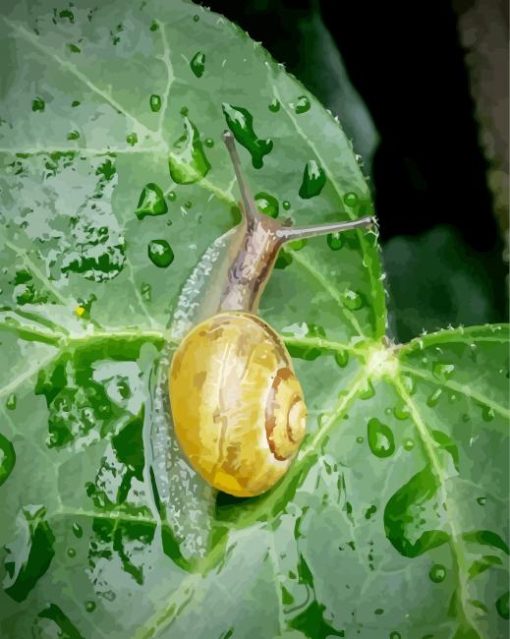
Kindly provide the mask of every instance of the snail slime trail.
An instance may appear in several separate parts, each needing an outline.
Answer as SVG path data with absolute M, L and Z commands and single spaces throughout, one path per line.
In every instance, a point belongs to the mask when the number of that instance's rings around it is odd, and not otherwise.
M 204 308 L 196 314 L 200 319 L 183 337 L 171 361 L 169 372 L 169 396 L 176 437 L 191 466 L 214 488 L 239 497 L 255 496 L 267 491 L 285 474 L 297 452 L 305 434 L 307 413 L 302 389 L 294 371 L 291 358 L 281 338 L 257 313 L 260 297 L 271 274 L 279 249 L 285 242 L 369 226 L 373 223 L 373 218 L 367 217 L 352 221 L 304 227 L 289 227 L 259 212 L 242 171 L 233 136 L 227 131 L 224 138 L 235 172 L 242 200 L 242 221 L 229 236 L 221 258 L 212 273 L 212 281 Z

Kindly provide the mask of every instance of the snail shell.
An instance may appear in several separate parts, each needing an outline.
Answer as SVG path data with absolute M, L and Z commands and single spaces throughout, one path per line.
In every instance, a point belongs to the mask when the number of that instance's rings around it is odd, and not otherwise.
M 217 314 L 196 326 L 184 339 L 174 355 L 170 369 L 169 388 L 176 434 L 183 450 L 192 465 L 203 478 L 217 489 L 239 497 L 255 496 L 265 491 L 284 475 L 299 447 L 305 433 L 306 411 L 302 390 L 293 369 L 291 359 L 282 341 L 272 328 L 257 316 L 246 312 L 229 311 Z

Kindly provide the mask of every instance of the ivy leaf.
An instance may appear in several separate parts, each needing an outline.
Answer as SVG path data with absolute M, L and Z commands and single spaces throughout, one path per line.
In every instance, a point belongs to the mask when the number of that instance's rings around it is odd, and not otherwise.
M 368 189 L 341 126 L 258 45 L 225 19 L 189 2 L 101 3 L 96 9 L 81 0 L 61 9 L 44 0 L 31 4 L 3 2 L 0 21 L 3 72 L 0 111 L 0 290 L 1 366 L 0 375 L 0 490 L 2 495 L 0 622 L 1 636 L 134 637 L 139 639 L 157 636 L 322 638 L 327 637 L 500 637 L 508 624 L 508 547 L 506 477 L 508 466 L 508 326 L 491 326 L 446 330 L 395 346 L 385 336 L 386 310 L 376 233 L 360 231 L 296 244 L 282 253 L 261 304 L 261 315 L 284 336 L 303 385 L 310 415 L 307 438 L 287 476 L 265 496 L 241 501 L 216 494 L 195 475 L 169 434 L 165 371 L 186 326 L 186 313 L 206 289 L 227 232 L 238 219 L 236 187 L 220 134 L 228 125 L 240 143 L 242 163 L 262 209 L 300 224 L 355 218 L 373 212 Z

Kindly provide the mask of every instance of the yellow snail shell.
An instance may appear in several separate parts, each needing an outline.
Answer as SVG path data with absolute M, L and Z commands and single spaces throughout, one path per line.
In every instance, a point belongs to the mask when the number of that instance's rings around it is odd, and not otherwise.
M 243 311 L 230 311 L 216 314 L 193 328 L 182 341 L 173 357 L 170 369 L 169 388 L 175 432 L 181 446 L 193 467 L 207 482 L 218 489 L 238 497 L 254 496 L 266 491 L 284 475 L 299 447 L 305 433 L 306 413 L 302 390 L 294 372 L 290 356 L 280 338 L 270 326 L 257 316 Z

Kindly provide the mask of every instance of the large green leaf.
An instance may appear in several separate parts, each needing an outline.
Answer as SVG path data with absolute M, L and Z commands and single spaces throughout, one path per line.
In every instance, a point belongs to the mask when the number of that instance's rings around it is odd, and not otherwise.
M 237 219 L 235 184 L 219 135 L 228 124 L 241 142 L 243 164 L 263 206 L 301 223 L 356 217 L 372 211 L 368 190 L 351 149 L 337 122 L 255 43 L 222 18 L 192 4 L 180 2 L 105 3 L 93 9 L 84 2 L 55 6 L 45 0 L 25 4 L 6 0 L 0 21 L 2 68 L 0 117 L 1 313 L 3 367 L 0 371 L 0 466 L 2 578 L 0 629 L 5 637 L 236 637 L 498 638 L 506 634 L 508 615 L 506 502 L 508 405 L 507 326 L 447 330 L 395 347 L 385 337 L 385 301 L 375 234 L 361 232 L 314 240 L 283 253 L 262 300 L 261 314 L 284 335 L 303 384 L 310 412 L 309 434 L 290 472 L 271 492 L 254 500 L 235 500 L 215 494 L 196 477 L 165 430 L 167 401 L 162 385 L 168 355 L 179 339 L 178 318 L 192 285 L 206 275 L 215 250 L 203 254 Z M 320 177 L 303 187 L 303 175 Z

